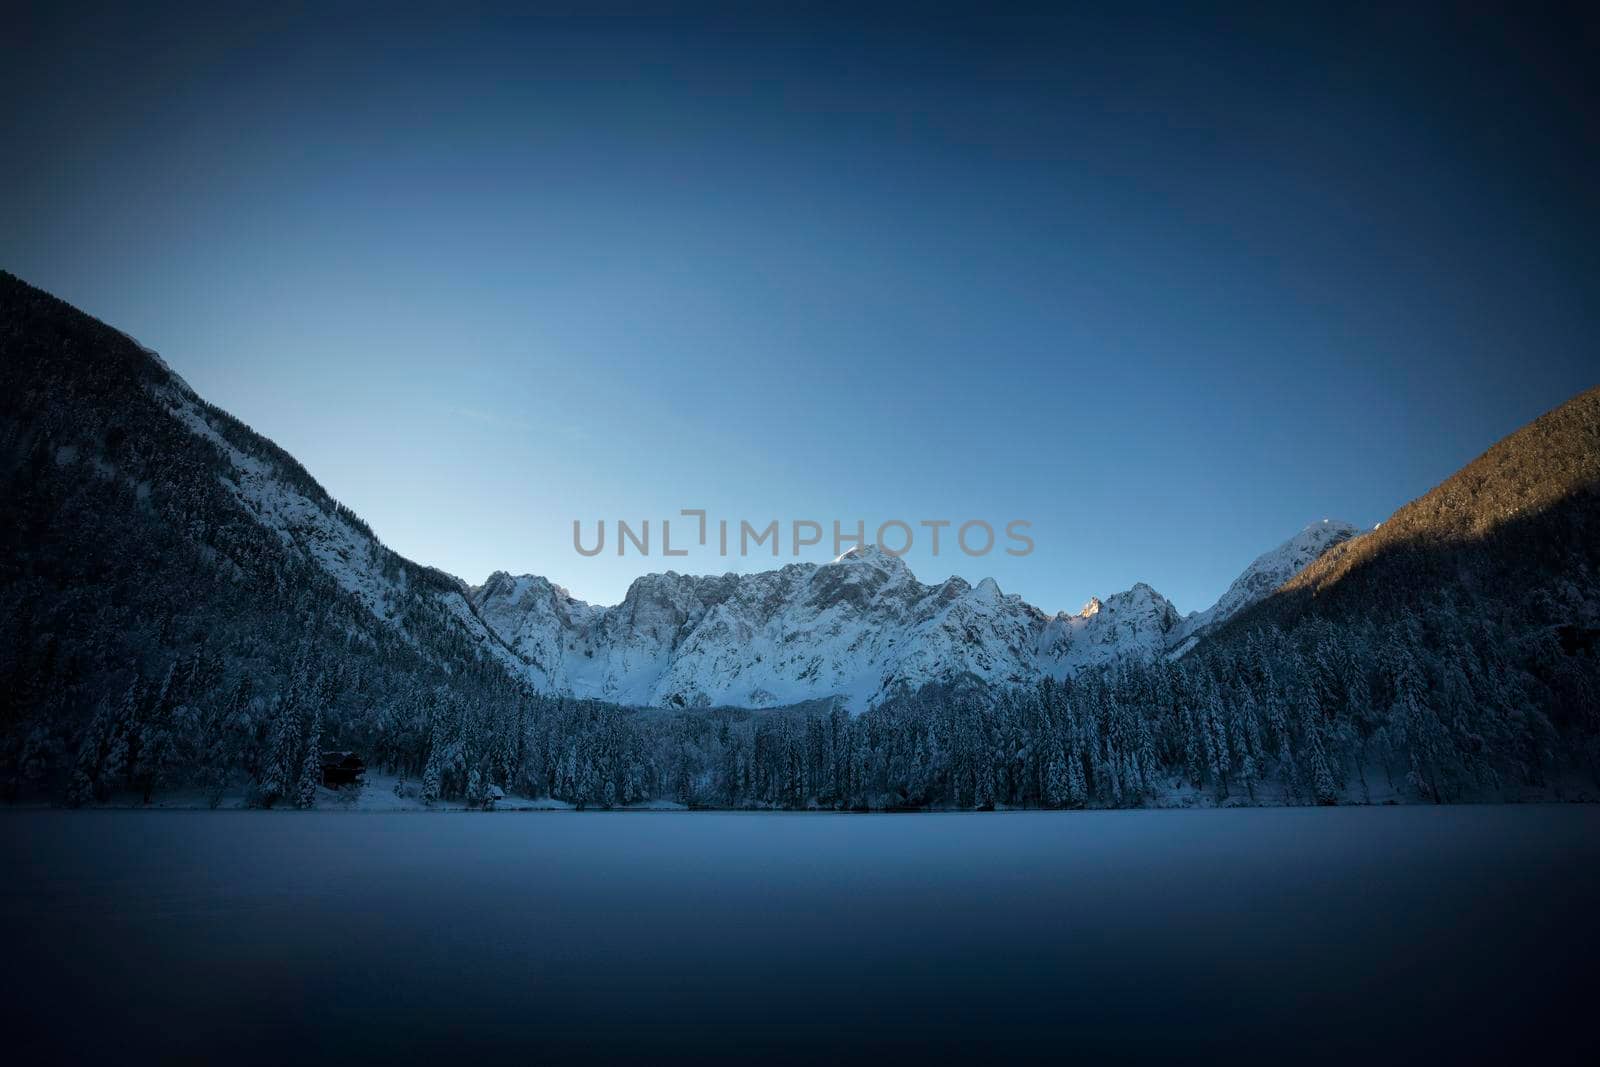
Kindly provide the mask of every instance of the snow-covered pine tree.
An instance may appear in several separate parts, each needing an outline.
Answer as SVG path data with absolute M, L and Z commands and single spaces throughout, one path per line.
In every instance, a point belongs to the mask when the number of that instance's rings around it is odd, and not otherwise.
M 319 708 L 313 713 L 304 746 L 304 752 L 296 786 L 296 806 L 309 809 L 315 805 L 317 790 L 321 782 L 321 754 L 322 714 Z
M 441 795 L 441 756 L 436 729 L 433 741 L 430 743 L 419 792 L 419 799 L 425 804 L 431 804 L 439 800 Z
M 112 727 L 112 711 L 105 701 L 101 701 L 97 706 L 81 740 L 66 798 L 69 806 L 78 807 L 96 800 L 105 753 L 109 746 Z
M 1070 801 L 1066 760 L 1065 754 L 1058 750 L 1053 754 L 1046 771 L 1045 798 L 1050 807 L 1065 807 Z

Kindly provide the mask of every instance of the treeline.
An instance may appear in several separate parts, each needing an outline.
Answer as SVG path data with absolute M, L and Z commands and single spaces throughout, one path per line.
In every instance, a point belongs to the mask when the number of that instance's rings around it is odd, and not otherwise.
M 1215 803 L 1357 804 L 1390 797 L 1430 802 L 1515 799 L 1528 794 L 1558 795 L 1569 782 L 1582 791 L 1600 785 L 1600 665 L 1592 654 L 1568 654 L 1553 632 L 1505 634 L 1447 611 L 1424 617 L 1406 613 L 1388 625 L 1340 629 L 1315 621 L 1291 633 L 1264 627 L 1244 640 L 1175 662 L 1132 664 L 1003 694 L 975 686 L 931 687 L 860 715 L 759 716 L 712 730 L 676 726 L 688 736 L 662 739 L 667 757 L 678 759 L 676 800 L 706 805 L 852 809 L 1139 806 L 1188 792 Z
M 488 804 L 493 789 L 605 809 L 659 798 L 697 807 L 869 810 L 1022 807 L 1135 807 L 1187 794 L 1205 802 L 1251 804 L 1363 803 L 1393 797 L 1429 802 L 1505 799 L 1600 783 L 1600 671 L 1593 653 L 1565 651 L 1552 633 L 1514 637 L 1447 612 L 1349 629 L 1314 622 L 1291 632 L 1262 628 L 1238 642 L 1173 662 L 1129 664 L 1019 691 L 993 691 L 976 684 L 930 686 L 853 717 L 842 709 L 663 711 L 505 691 L 490 699 L 464 697 L 456 687 L 437 684 L 391 700 L 347 659 L 301 645 L 281 691 L 268 695 L 206 645 L 154 678 L 135 674 L 118 694 L 100 699 L 78 735 L 62 746 L 29 747 L 23 772 L 70 804 L 103 801 L 121 791 L 148 799 L 165 789 L 202 787 L 215 803 L 232 790 L 261 805 L 313 803 L 322 748 L 354 748 L 372 763 L 413 782 L 422 799 Z

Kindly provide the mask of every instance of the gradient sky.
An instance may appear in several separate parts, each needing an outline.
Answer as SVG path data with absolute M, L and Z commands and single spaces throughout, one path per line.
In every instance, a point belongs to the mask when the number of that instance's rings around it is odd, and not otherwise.
M 89 12 L 54 3 L 10 16 L 0 38 L 0 264 L 155 347 L 199 391 L 284 446 L 396 550 L 477 583 L 494 569 L 547 574 L 587 600 L 615 602 L 640 572 L 768 568 L 773 560 L 581 558 L 570 547 L 572 519 L 657 519 L 695 505 L 732 519 L 1030 519 L 1038 549 L 1027 559 L 908 556 L 923 579 L 988 576 L 1051 611 L 1146 580 L 1186 611 L 1206 607 L 1256 554 L 1327 515 L 1369 527 L 1526 421 L 1600 380 L 1600 277 L 1595 23 L 1533 24 L 1512 16 L 1339 9 L 1322 23 L 1246 8 L 1171 18 L 1093 13 L 1046 21 L 649 18 L 397 17 L 342 7 L 337 17 L 225 10 Z

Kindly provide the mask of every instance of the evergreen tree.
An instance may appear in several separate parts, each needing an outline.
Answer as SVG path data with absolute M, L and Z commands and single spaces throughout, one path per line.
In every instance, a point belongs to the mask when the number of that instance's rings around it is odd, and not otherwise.
M 312 808 L 315 804 L 317 791 L 321 778 L 321 750 L 322 716 L 320 710 L 314 712 L 304 746 L 304 752 L 296 786 L 296 804 L 302 808 Z
M 440 745 L 436 742 L 430 745 L 418 798 L 425 804 L 431 805 L 441 798 L 441 772 Z

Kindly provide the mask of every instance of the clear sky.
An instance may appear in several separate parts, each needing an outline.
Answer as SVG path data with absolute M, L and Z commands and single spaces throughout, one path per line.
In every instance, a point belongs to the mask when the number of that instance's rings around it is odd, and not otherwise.
M 691 506 L 736 519 L 1029 519 L 1038 549 L 1028 558 L 909 555 L 919 577 L 986 577 L 1052 611 L 1147 580 L 1186 611 L 1207 606 L 1254 556 L 1324 516 L 1370 526 L 1527 420 L 1600 380 L 1600 258 L 1593 23 L 1535 24 L 1505 15 L 1339 9 L 1322 24 L 1248 8 L 1183 16 L 1083 14 L 1050 21 L 596 18 L 342 14 L 79 10 L 53 3 L 8 17 L 0 41 L 0 264 L 153 346 L 202 393 L 285 447 L 396 550 L 477 583 L 494 569 L 547 574 L 589 601 L 615 602 L 640 572 L 766 568 L 773 560 L 582 558 L 571 549 L 572 519 L 655 519 Z

